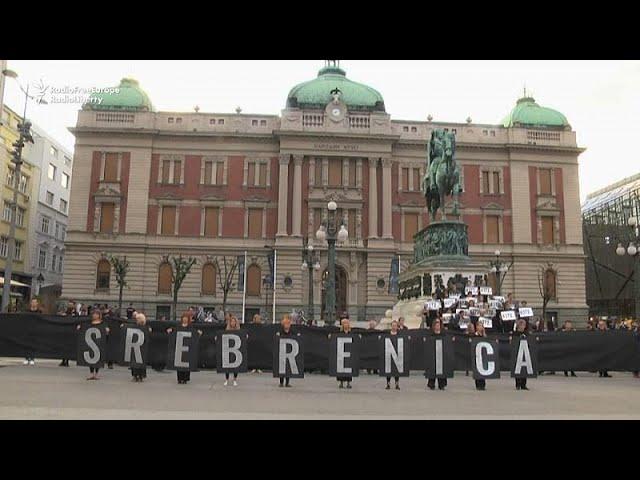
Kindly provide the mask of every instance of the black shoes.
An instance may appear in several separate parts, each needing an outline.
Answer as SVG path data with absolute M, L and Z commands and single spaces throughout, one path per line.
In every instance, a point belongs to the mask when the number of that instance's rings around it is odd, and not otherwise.
M 390 384 L 387 384 L 385 388 L 386 390 L 390 390 Z
M 399 384 L 396 383 L 395 385 L 395 389 L 398 390 L 400 390 Z
M 444 391 L 446 387 L 442 386 L 439 386 L 438 389 L 442 391 Z
M 341 389 L 345 387 L 344 386 L 342 380 L 339 384 L 339 388 Z
M 347 386 L 346 387 L 347 389 L 351 389 L 352 387 L 350 382 L 347 382 Z
M 433 385 L 427 385 L 430 390 L 435 390 L 435 386 Z
M 521 389 L 524 390 L 529 390 L 528 387 L 524 386 L 522 386 Z

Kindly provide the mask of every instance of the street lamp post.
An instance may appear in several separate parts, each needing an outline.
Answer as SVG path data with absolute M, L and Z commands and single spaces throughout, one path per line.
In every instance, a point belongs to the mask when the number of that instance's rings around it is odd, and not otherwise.
M 303 249 L 302 254 L 303 260 L 301 267 L 302 270 L 308 269 L 309 294 L 308 295 L 308 309 L 307 314 L 312 323 L 314 319 L 313 289 L 313 272 L 320 270 L 320 265 L 318 257 L 314 250 L 313 245 L 309 244 Z
M 14 150 L 12 154 L 12 161 L 15 165 L 13 198 L 10 210 L 11 214 L 9 235 L 8 240 L 8 252 L 5 264 L 3 292 L 2 296 L 1 311 L 7 312 L 10 301 L 10 293 L 13 262 L 15 254 L 15 236 L 18 207 L 18 198 L 21 175 L 21 167 L 23 163 L 22 152 L 26 142 L 34 142 L 30 131 L 32 123 L 25 119 L 28 101 L 31 98 L 28 93 L 29 89 L 27 85 L 26 91 L 20 84 L 21 89 L 25 95 L 24 111 L 22 120 L 18 127 L 20 134 L 19 139 L 13 143 Z M 3 70 L 1 75 L 13 78 L 17 78 L 15 72 L 8 70 Z
M 618 243 L 616 250 L 616 254 L 621 257 L 627 255 L 628 255 L 634 259 L 634 268 L 633 272 L 634 278 L 634 289 L 635 317 L 636 319 L 640 318 L 640 248 L 640 229 L 638 224 L 638 220 L 635 216 L 628 219 L 628 225 L 631 229 L 629 236 L 629 244 L 626 250 L 622 243 Z
M 334 325 L 335 321 L 336 298 L 335 269 L 335 249 L 336 241 L 343 242 L 348 239 L 348 232 L 343 223 L 336 218 L 337 203 L 331 200 L 327 205 L 328 211 L 328 217 L 321 225 L 316 233 L 316 237 L 322 242 L 326 240 L 328 245 L 328 274 L 325 299 L 326 324 L 330 325 Z
M 501 252 L 498 250 L 495 251 L 496 260 L 490 262 L 491 267 L 490 272 L 496 275 L 496 284 L 497 290 L 496 295 L 499 296 L 501 295 L 501 288 L 504 280 L 508 272 L 513 264 L 513 261 L 508 265 L 500 260 Z

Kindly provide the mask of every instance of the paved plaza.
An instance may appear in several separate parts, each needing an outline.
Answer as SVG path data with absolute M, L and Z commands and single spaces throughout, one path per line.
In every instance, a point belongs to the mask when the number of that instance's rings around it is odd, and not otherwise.
M 194 372 L 190 384 L 178 386 L 174 372 L 156 372 L 150 369 L 145 384 L 132 383 L 130 373 L 124 366 L 102 371 L 100 381 L 85 381 L 89 369 L 77 367 L 61 368 L 52 360 L 38 360 L 35 366 L 23 366 L 22 359 L 4 358 L 0 360 L 0 419 L 373 419 L 639 419 L 640 381 L 628 373 L 613 372 L 613 378 L 599 379 L 596 374 L 578 372 L 578 378 L 566 378 L 562 374 L 529 380 L 530 392 L 516 391 L 512 380 L 506 376 L 498 380 L 488 381 L 488 389 L 482 393 L 475 390 L 472 378 L 458 372 L 445 392 L 425 390 L 425 378 L 415 371 L 410 378 L 401 378 L 401 391 L 384 391 L 385 379 L 365 374 L 355 380 L 353 390 L 339 390 L 334 379 L 324 375 L 311 374 L 302 380 L 292 380 L 292 389 L 280 389 L 270 373 L 240 375 L 238 387 L 223 387 L 224 376 L 210 371 Z

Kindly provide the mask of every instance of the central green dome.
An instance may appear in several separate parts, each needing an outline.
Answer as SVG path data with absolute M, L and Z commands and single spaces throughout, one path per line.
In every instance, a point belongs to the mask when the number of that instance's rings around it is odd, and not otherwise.
M 130 78 L 123 78 L 118 86 L 91 94 L 88 101 L 83 106 L 84 109 L 101 110 L 148 111 L 153 111 L 154 109 L 150 99 L 146 92 L 140 87 L 137 80 Z
M 297 85 L 288 93 L 286 108 L 297 108 L 324 109 L 333 98 L 331 92 L 338 87 L 341 93 L 340 99 L 353 111 L 376 111 L 385 112 L 384 100 L 381 94 L 376 90 L 366 85 L 358 83 L 348 79 L 344 70 L 335 65 L 322 68 L 315 79 Z
M 519 99 L 516 105 L 509 114 L 502 121 L 503 127 L 508 128 L 522 126 L 542 127 L 561 128 L 571 128 L 567 119 L 562 113 L 552 109 L 538 105 L 532 97 L 526 96 Z

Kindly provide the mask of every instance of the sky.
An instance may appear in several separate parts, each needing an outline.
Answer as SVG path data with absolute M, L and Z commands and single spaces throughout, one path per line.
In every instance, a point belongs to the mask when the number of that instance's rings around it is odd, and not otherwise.
M 350 79 L 370 85 L 383 95 L 387 112 L 393 120 L 425 120 L 431 114 L 436 121 L 463 122 L 470 116 L 474 123 L 498 124 L 511 109 L 525 88 L 540 105 L 553 108 L 563 113 L 577 133 L 578 146 L 588 149 L 579 157 L 581 200 L 589 193 L 640 171 L 640 163 L 636 155 L 635 136 L 640 133 L 640 61 L 455 61 L 341 60 L 340 64 Z M 232 113 L 239 105 L 244 113 L 280 114 L 290 89 L 298 83 L 313 79 L 325 60 L 149 61 L 132 60 L 116 61 L 66 61 L 8 60 L 7 68 L 17 72 L 23 86 L 43 83 L 54 88 L 85 88 L 116 87 L 122 77 L 134 77 L 149 95 L 156 109 L 162 111 L 192 111 L 197 104 L 201 112 Z M 54 103 L 40 105 L 30 102 L 26 117 L 68 148 L 73 150 L 74 138 L 67 128 L 75 125 L 79 103 Z M 19 113 L 23 112 L 24 98 L 15 80 L 7 78 L 4 103 Z

